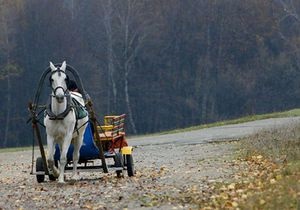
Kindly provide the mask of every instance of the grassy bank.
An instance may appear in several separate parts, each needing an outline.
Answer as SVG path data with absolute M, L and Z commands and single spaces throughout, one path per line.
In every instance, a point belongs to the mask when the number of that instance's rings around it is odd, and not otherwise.
M 228 183 L 219 183 L 216 185 L 215 194 L 204 209 L 279 209 L 300 209 L 300 126 L 284 128 L 283 129 L 267 131 L 251 136 L 240 141 L 240 156 L 233 164 L 240 167 L 240 171 L 234 175 L 233 180 Z
M 32 149 L 33 148 L 29 146 L 27 147 L 20 147 L 6 148 L 2 148 L 0 149 L 0 153 L 12 152 L 25 151 Z
M 174 133 L 196 130 L 206 128 L 221 126 L 226 125 L 235 124 L 265 119 L 272 118 L 289 117 L 293 117 L 300 116 L 300 109 L 294 109 L 288 111 L 271 113 L 259 115 L 255 115 L 247 116 L 241 118 L 230 120 L 223 121 L 212 123 L 195 126 L 179 129 L 168 131 L 158 133 L 154 134 L 148 134 L 151 135 L 160 135 Z M 7 152 L 13 152 L 18 151 L 27 150 L 31 148 L 30 146 L 26 147 L 6 148 L 0 148 L 0 153 Z
M 222 121 L 206 124 L 194 126 L 186 128 L 167 131 L 159 133 L 160 134 L 178 133 L 179 132 L 189 131 L 201 129 L 206 128 L 221 126 L 225 125 L 236 124 L 247 122 L 272 118 L 294 117 L 299 116 L 300 116 L 300 109 L 293 109 L 291 110 L 290 110 L 282 112 L 277 112 L 265 114 L 257 115 L 251 115 L 235 119 Z

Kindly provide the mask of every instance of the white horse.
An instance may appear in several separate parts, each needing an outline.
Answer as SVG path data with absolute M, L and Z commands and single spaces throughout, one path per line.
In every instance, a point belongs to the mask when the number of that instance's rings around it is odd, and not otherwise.
M 79 175 L 77 173 L 77 166 L 79 159 L 79 153 L 81 146 L 83 142 L 83 135 L 87 125 L 88 116 L 81 119 L 76 119 L 75 109 L 70 105 L 71 98 L 71 94 L 67 88 L 68 77 L 66 74 L 66 62 L 64 61 L 60 67 L 56 67 L 51 61 L 50 64 L 51 72 L 50 79 L 49 77 L 52 90 L 51 97 L 51 103 L 48 109 L 47 108 L 47 113 L 44 119 L 44 124 L 46 127 L 47 140 L 48 154 L 48 162 L 49 174 L 55 176 L 53 177 L 58 177 L 58 183 L 64 183 L 64 171 L 67 161 L 67 155 L 68 149 L 71 143 L 71 141 L 74 146 L 73 159 L 73 174 L 72 179 L 77 180 L 79 179 Z M 60 155 L 59 168 L 55 168 L 54 159 L 55 145 L 58 144 L 60 149 Z M 80 103 L 84 104 L 82 97 Z

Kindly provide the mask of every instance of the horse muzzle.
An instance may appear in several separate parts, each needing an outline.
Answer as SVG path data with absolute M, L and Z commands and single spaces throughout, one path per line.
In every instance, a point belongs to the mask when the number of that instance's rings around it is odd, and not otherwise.
M 55 97 L 58 103 L 60 103 L 64 102 L 64 98 L 65 96 L 61 94 L 57 94 L 59 95 L 55 95 Z

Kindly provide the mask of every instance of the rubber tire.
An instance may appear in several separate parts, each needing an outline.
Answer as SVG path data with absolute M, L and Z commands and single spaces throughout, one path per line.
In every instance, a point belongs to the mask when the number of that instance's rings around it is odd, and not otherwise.
M 42 157 L 38 157 L 36 160 L 36 172 L 44 172 L 44 168 L 43 161 Z M 45 175 L 36 175 L 37 181 L 39 183 L 41 183 L 45 181 Z
M 126 155 L 125 154 L 126 158 L 127 172 L 129 177 L 135 176 L 134 175 L 134 166 L 133 159 L 132 155 Z
M 56 181 L 57 178 L 52 175 L 49 175 L 49 180 L 52 181 Z
M 116 153 L 114 159 L 115 163 L 115 167 L 122 167 L 123 169 L 124 165 L 123 163 L 124 163 L 122 154 L 120 153 Z M 119 178 L 123 177 L 122 176 L 122 174 L 123 170 L 116 170 L 117 176 Z

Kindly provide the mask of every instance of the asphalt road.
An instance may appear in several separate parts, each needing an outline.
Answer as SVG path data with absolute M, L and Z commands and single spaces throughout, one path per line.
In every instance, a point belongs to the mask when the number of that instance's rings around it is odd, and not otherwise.
M 228 125 L 216 127 L 208 128 L 185 132 L 169 134 L 161 135 L 154 135 L 142 137 L 134 137 L 128 139 L 130 145 L 136 146 L 145 145 L 175 144 L 200 144 L 218 141 L 223 141 L 227 139 L 237 139 L 249 135 L 254 134 L 262 130 L 267 130 L 277 128 L 279 127 L 292 126 L 293 124 L 300 123 L 300 117 L 292 117 L 287 118 L 276 118 L 261 120 L 254 121 L 238 124 Z

